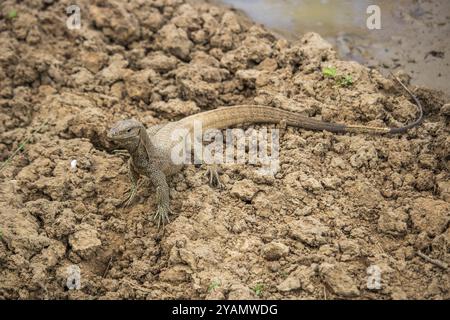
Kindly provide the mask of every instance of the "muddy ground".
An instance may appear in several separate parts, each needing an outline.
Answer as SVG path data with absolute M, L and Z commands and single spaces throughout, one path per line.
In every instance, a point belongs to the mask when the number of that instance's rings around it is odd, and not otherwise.
M 118 205 L 129 185 L 125 157 L 113 153 L 114 146 L 106 140 L 105 131 L 115 120 L 134 117 L 149 126 L 227 104 L 254 103 L 286 109 L 321 119 L 345 123 L 398 126 L 414 119 L 415 107 L 393 81 L 355 62 L 339 61 L 333 48 L 318 35 L 310 32 L 296 42 L 288 42 L 230 10 L 200 1 L 188 2 L 183 0 L 81 1 L 82 30 L 70 30 L 65 26 L 67 1 L 38 0 L 10 1 L 0 3 L 0 160 L 6 161 L 19 146 L 21 151 L 0 171 L 0 299 L 167 299 L 171 298 L 214 299 L 449 299 L 449 271 L 416 255 L 419 251 L 443 263 L 449 263 L 450 173 L 449 100 L 441 93 L 429 89 L 412 87 L 425 106 L 426 122 L 402 136 L 343 135 L 288 128 L 281 139 L 281 171 L 273 178 L 258 175 L 254 166 L 229 165 L 221 168 L 225 191 L 208 187 L 204 167 L 189 166 L 170 180 L 173 216 L 163 233 L 149 217 L 156 210 L 154 188 L 143 183 L 137 201 L 127 209 Z M 339 75 L 351 75 L 354 83 L 346 87 L 322 75 L 321 68 L 335 66 Z M 68 269 L 80 267 L 81 289 L 67 289 Z M 373 281 L 368 271 L 380 271 L 380 288 Z M 77 160 L 77 170 L 71 170 L 71 160 Z

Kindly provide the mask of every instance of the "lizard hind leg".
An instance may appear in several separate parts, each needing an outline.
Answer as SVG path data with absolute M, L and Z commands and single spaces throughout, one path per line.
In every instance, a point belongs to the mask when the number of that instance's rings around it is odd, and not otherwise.
M 209 185 L 216 188 L 223 189 L 225 188 L 225 186 L 221 181 L 218 171 L 218 169 L 217 165 L 213 164 L 212 165 L 208 165 L 208 167 L 205 175 L 206 175 L 209 181 Z

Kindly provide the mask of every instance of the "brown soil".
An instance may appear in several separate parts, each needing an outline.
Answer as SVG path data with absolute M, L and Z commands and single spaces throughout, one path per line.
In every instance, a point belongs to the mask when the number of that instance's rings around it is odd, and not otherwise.
M 357 63 L 338 61 L 334 49 L 317 34 L 309 33 L 296 43 L 284 40 L 228 9 L 200 1 L 189 4 L 182 0 L 80 1 L 83 29 L 70 31 L 65 25 L 65 9 L 71 1 L 31 0 L 16 2 L 9 0 L 0 3 L 0 160 L 5 161 L 26 137 L 31 137 L 17 156 L 0 172 L 0 298 L 112 299 L 166 299 L 171 298 L 216 299 L 332 299 L 343 298 L 370 299 L 450 299 L 448 271 L 416 255 L 419 250 L 432 258 L 449 264 L 450 183 L 449 178 L 450 145 L 449 126 L 450 108 L 441 93 L 423 88 L 414 88 L 427 110 L 424 124 L 402 136 L 339 135 L 288 128 L 281 140 L 281 171 L 274 179 L 258 175 L 252 166 L 224 166 L 222 172 L 226 190 L 213 190 L 206 184 L 205 168 L 189 167 L 171 179 L 172 220 L 163 233 L 148 218 L 155 210 L 154 190 L 144 183 L 133 206 L 124 209 L 117 205 L 129 186 L 125 158 L 112 153 L 113 147 L 105 138 L 105 130 L 117 119 L 134 117 L 148 125 L 176 119 L 195 112 L 238 103 L 256 103 L 278 107 L 335 122 L 397 126 L 414 119 L 414 106 L 393 82 Z M 340 74 L 351 74 L 355 84 L 344 88 L 322 76 L 321 67 L 334 65 Z M 77 264 L 81 271 L 81 290 L 67 290 L 67 267 Z M 381 290 L 367 289 L 368 267 L 377 265 L 381 272 Z M 72 159 L 79 161 L 76 172 L 69 169 Z M 13 8 L 18 16 L 9 17 Z

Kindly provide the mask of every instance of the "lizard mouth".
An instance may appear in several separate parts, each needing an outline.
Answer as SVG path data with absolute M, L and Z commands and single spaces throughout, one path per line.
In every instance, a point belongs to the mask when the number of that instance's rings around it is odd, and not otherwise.
M 110 130 L 107 134 L 107 139 L 111 141 L 115 141 L 117 142 L 124 141 L 133 137 L 133 135 L 125 134 L 124 136 L 123 134 L 121 135 L 111 131 Z
M 115 136 L 114 132 L 109 131 L 108 133 L 107 131 L 107 136 L 106 134 L 108 140 L 115 140 L 119 137 Z
M 123 141 L 127 139 L 129 137 L 120 136 L 116 136 L 109 134 L 107 134 L 107 136 L 108 140 L 113 141 Z
M 119 140 L 123 140 L 128 138 L 128 136 L 122 134 L 121 135 L 119 131 L 113 128 L 107 132 L 107 138 L 110 140 L 114 141 Z

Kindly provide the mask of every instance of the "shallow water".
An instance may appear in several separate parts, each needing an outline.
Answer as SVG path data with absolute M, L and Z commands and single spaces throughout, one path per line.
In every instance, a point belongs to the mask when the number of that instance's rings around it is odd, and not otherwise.
M 253 20 L 262 24 L 291 40 L 297 39 L 306 32 L 313 31 L 318 33 L 333 44 L 342 58 L 355 60 L 366 65 L 388 70 L 402 69 L 412 75 L 414 83 L 445 91 L 450 95 L 450 44 L 450 1 L 446 0 L 421 1 L 409 0 L 400 0 L 394 1 L 382 0 L 223 0 L 221 2 L 242 10 Z M 381 10 L 381 30 L 370 30 L 367 26 L 366 21 L 370 15 L 366 11 L 370 4 L 377 4 Z M 438 55 L 429 54 L 438 51 Z
M 289 37 L 295 37 L 296 34 L 311 31 L 317 32 L 324 37 L 334 37 L 342 33 L 353 33 L 361 35 L 372 33 L 379 33 L 381 36 L 383 33 L 379 31 L 372 31 L 367 29 L 366 22 L 367 17 L 366 10 L 375 1 L 361 0 L 356 1 L 352 0 L 331 1 L 327 0 L 237 0 L 223 0 L 223 2 L 243 10 L 254 20 L 263 23 L 269 27 Z M 393 6 L 392 1 L 376 1 L 376 4 L 381 7 L 382 12 L 386 12 L 391 11 Z M 391 26 L 392 16 L 387 17 L 382 17 L 390 19 L 383 21 Z

